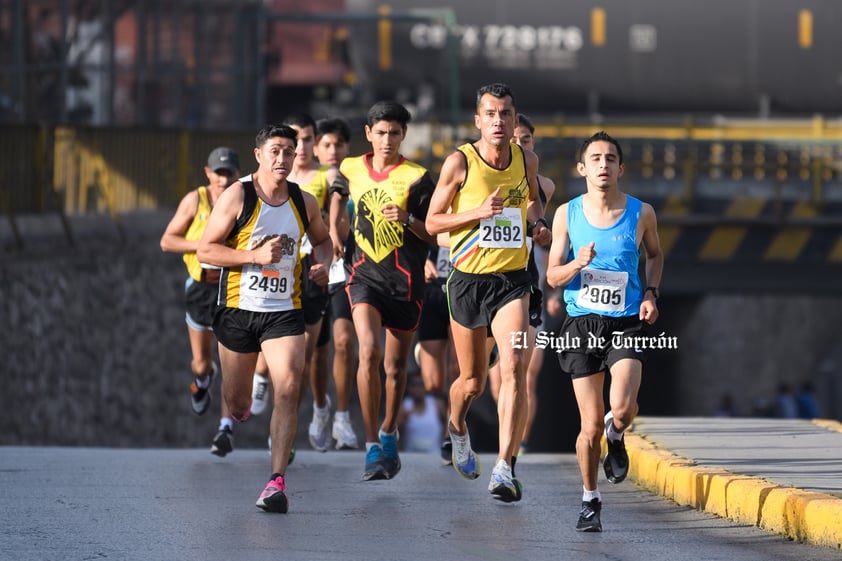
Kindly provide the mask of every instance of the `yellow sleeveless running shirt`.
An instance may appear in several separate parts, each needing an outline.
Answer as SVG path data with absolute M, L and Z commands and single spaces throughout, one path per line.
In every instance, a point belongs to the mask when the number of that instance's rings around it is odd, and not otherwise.
M 197 211 L 185 235 L 185 239 L 189 241 L 196 241 L 200 239 L 206 227 L 211 211 L 211 206 L 208 192 L 206 186 L 201 186 L 197 188 L 198 198 L 198 206 Z M 183 254 L 183 260 L 187 268 L 188 274 L 196 281 L 200 281 L 202 277 L 202 265 L 197 257 L 196 252 L 189 252 Z
M 301 262 L 299 258 L 299 247 L 305 228 L 301 215 L 291 196 L 281 205 L 271 206 L 255 195 L 254 185 L 250 178 L 241 180 L 246 193 L 242 215 L 238 219 L 235 228 L 226 241 L 226 245 L 235 249 L 254 249 L 274 238 L 280 238 L 284 249 L 281 261 L 270 265 L 249 264 L 224 269 L 220 284 L 219 304 L 227 307 L 259 312 L 287 311 L 301 308 Z M 249 200 L 253 201 L 253 209 L 250 213 Z M 291 190 L 295 184 L 289 184 Z
M 327 213 L 326 205 L 327 201 L 329 187 L 327 173 L 329 166 L 322 165 L 310 181 L 305 184 L 300 184 L 300 189 L 313 195 L 317 201 L 323 217 L 326 217 Z M 306 234 L 300 248 L 301 258 L 312 253 L 312 247 Z
M 328 183 L 327 172 L 330 166 L 322 165 L 314 176 L 308 183 L 300 185 L 301 190 L 312 194 L 317 200 L 320 209 L 324 210 L 326 206 L 328 191 L 329 187 Z
M 504 211 L 501 215 L 468 224 L 450 232 L 450 257 L 453 268 L 463 272 L 473 274 L 483 274 L 507 272 L 526 269 L 529 254 L 526 243 L 526 219 L 529 191 L 524 154 L 518 145 L 510 144 L 511 156 L 510 164 L 504 169 L 496 169 L 484 161 L 473 144 L 465 144 L 457 148 L 466 158 L 467 170 L 464 182 L 454 197 L 451 206 L 452 212 L 457 213 L 478 208 L 500 186 L 499 196 L 504 199 Z

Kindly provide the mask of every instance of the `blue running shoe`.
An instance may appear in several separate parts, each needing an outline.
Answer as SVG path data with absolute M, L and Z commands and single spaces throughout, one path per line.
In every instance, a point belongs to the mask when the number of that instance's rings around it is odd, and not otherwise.
M 365 470 L 363 476 L 363 480 L 367 481 L 376 480 L 388 479 L 384 462 L 385 457 L 381 445 L 375 443 L 368 451 L 366 455 L 366 461 Z
M 401 464 L 397 449 L 397 441 L 399 437 L 397 431 L 392 434 L 386 434 L 380 431 L 379 436 L 383 451 L 383 463 L 385 479 L 392 479 L 401 470 Z
M 449 421 L 448 428 L 451 439 L 452 447 L 452 463 L 455 470 L 463 477 L 467 479 L 477 479 L 481 473 L 481 467 L 479 458 L 471 448 L 470 436 L 468 432 L 461 436 L 456 434 L 451 421 Z

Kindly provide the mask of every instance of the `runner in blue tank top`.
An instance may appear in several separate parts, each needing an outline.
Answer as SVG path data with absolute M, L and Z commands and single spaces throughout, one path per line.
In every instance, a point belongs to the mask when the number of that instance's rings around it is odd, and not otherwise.
M 559 341 L 569 345 L 559 355 L 560 369 L 570 374 L 581 418 L 581 426 L 575 447 L 583 480 L 583 501 L 577 524 L 578 531 L 601 531 L 601 497 L 597 485 L 602 433 L 607 436 L 608 450 L 603 466 L 608 480 L 614 484 L 624 480 L 628 471 L 628 459 L 623 440 L 623 432 L 632 422 L 638 411 L 637 398 L 642 376 L 643 345 L 637 344 L 647 324 L 653 324 L 658 316 L 657 299 L 664 261 L 658 237 L 656 216 L 652 207 L 620 191 L 619 180 L 624 171 L 621 146 L 605 132 L 600 132 L 583 142 L 577 169 L 587 182 L 587 193 L 559 207 L 553 222 L 553 238 L 548 261 L 547 280 L 552 287 L 562 286 L 568 315 L 559 334 Z M 607 370 L 611 372 L 610 410 L 604 417 L 603 386 Z M 641 282 L 638 272 L 641 244 L 645 251 L 645 284 Z

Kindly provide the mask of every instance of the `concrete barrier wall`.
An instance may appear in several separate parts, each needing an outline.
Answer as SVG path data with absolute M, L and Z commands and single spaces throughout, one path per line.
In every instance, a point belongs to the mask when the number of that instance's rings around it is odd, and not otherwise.
M 23 246 L 17 248 L 10 223 L 0 221 L 0 241 L 5 249 L 0 266 L 0 317 L 4 326 L 0 334 L 0 407 L 6 413 L 0 417 L 0 444 L 41 444 L 103 446 L 209 446 L 219 419 L 219 386 L 216 382 L 211 410 L 200 418 L 190 410 L 188 385 L 191 381 L 189 343 L 183 317 L 183 285 L 187 274 L 179 255 L 162 253 L 158 242 L 171 215 L 170 211 L 139 213 L 122 217 L 116 222 L 107 217 L 73 218 L 64 226 L 58 216 L 19 217 L 15 224 Z M 269 418 L 259 418 L 235 428 L 235 445 L 265 445 Z

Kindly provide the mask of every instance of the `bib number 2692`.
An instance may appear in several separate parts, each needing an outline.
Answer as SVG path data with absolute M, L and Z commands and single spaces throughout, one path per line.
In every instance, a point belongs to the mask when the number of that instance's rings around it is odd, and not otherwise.
M 523 246 L 524 242 L 524 237 L 523 224 L 521 214 L 521 210 L 517 208 L 504 208 L 502 214 L 480 220 L 480 235 L 479 246 L 485 248 L 519 248 Z

